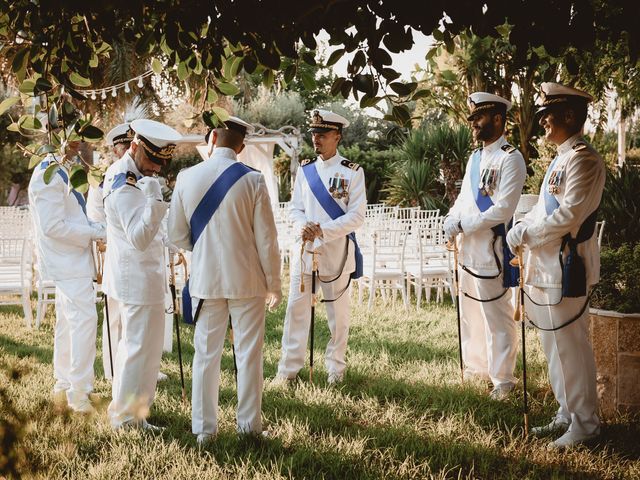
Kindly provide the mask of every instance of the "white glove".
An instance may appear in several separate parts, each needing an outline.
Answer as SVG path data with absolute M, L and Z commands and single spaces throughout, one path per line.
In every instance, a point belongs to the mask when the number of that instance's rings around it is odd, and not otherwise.
M 275 310 L 280 304 L 282 300 L 282 295 L 281 291 L 277 291 L 273 292 L 269 292 L 266 301 L 268 308 L 270 312 Z
M 517 248 L 521 246 L 525 241 L 526 228 L 528 228 L 524 222 L 520 222 L 515 225 L 511 228 L 507 234 L 506 239 L 508 246 L 512 253 L 516 254 Z
M 445 232 L 445 236 L 448 241 L 453 241 L 455 238 L 461 231 L 459 224 L 459 220 L 455 217 L 445 217 L 444 225 L 443 227 Z
M 142 178 L 138 180 L 136 184 L 149 200 L 150 199 L 161 201 L 163 200 L 161 186 L 157 178 L 148 176 Z
M 106 242 L 106 229 L 103 224 L 95 222 L 90 222 L 90 225 L 93 230 L 91 238 L 93 242 L 94 241 Z
M 168 236 L 166 234 L 163 238 L 163 245 L 167 248 L 170 255 L 173 256 L 177 255 L 179 253 L 180 249 L 170 241 Z

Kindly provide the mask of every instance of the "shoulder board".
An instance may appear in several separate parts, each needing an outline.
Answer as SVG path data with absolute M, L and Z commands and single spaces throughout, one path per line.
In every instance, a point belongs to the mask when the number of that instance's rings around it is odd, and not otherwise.
M 505 144 L 500 148 L 504 151 L 508 153 L 512 153 L 517 150 L 515 147 L 509 144 Z
M 137 180 L 136 174 L 130 171 L 127 171 L 126 174 L 126 184 L 132 186 L 136 186 Z
M 360 165 L 354 162 L 352 162 L 346 159 L 345 159 L 341 161 L 341 163 L 342 165 L 355 171 L 357 171 L 360 167 Z
M 248 165 L 246 163 L 240 162 L 243 165 L 252 171 L 256 172 L 261 173 L 260 170 L 259 170 Z
M 316 158 L 312 158 L 314 159 L 305 159 L 300 162 L 300 166 L 304 166 L 314 162 L 316 161 Z
M 578 152 L 583 150 L 587 148 L 587 144 L 583 142 L 578 142 L 572 147 L 574 151 Z

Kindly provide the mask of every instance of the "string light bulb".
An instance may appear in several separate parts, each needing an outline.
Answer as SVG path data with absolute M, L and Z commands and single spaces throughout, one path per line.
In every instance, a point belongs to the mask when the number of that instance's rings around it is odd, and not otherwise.
M 130 89 L 129 84 L 130 83 L 126 82 L 124 88 L 124 92 L 126 93 L 130 93 Z
M 94 100 L 96 100 L 96 91 L 94 91 L 96 90 L 92 91 L 91 95 L 91 99 Z
M 102 90 L 101 97 L 102 100 L 105 100 L 106 98 L 106 94 L 105 90 Z
M 140 88 L 143 88 L 144 84 L 143 83 L 143 79 L 141 75 L 138 80 L 137 86 Z
M 116 92 L 116 88 L 114 86 L 112 89 L 111 96 L 115 98 L 117 96 Z

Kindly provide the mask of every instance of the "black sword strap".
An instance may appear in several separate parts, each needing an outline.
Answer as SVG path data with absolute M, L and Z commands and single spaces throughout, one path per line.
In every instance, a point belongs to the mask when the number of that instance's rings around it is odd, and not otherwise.
M 472 296 L 465 292 L 462 292 L 465 297 L 480 303 L 487 303 L 498 300 L 499 299 L 503 297 L 510 289 L 511 288 L 505 288 L 502 293 L 497 296 L 493 298 L 487 299 L 480 299 Z
M 199 298 L 198 303 L 193 319 L 193 324 L 195 325 L 199 316 L 200 312 L 204 302 L 204 299 L 200 299 Z
M 586 310 L 589 304 L 591 296 L 591 292 L 587 297 L 583 305 L 578 313 L 574 316 L 560 325 L 556 327 L 550 328 L 545 328 L 541 327 L 536 324 L 527 316 L 529 322 L 537 329 L 542 331 L 551 332 L 559 330 L 573 323 L 581 317 Z M 526 296 L 530 299 L 528 295 Z M 557 305 L 556 303 L 552 305 Z

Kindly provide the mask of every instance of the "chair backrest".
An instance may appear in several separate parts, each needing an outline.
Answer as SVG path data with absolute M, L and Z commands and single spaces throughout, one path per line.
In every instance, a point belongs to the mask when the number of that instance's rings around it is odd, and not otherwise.
M 401 229 L 380 229 L 374 231 L 372 235 L 373 250 L 372 253 L 373 265 L 378 266 L 383 265 L 403 268 L 406 243 L 408 231 Z
M 396 210 L 396 218 L 402 220 L 409 219 L 413 218 L 413 212 L 415 211 L 419 211 L 421 207 L 398 207 Z

